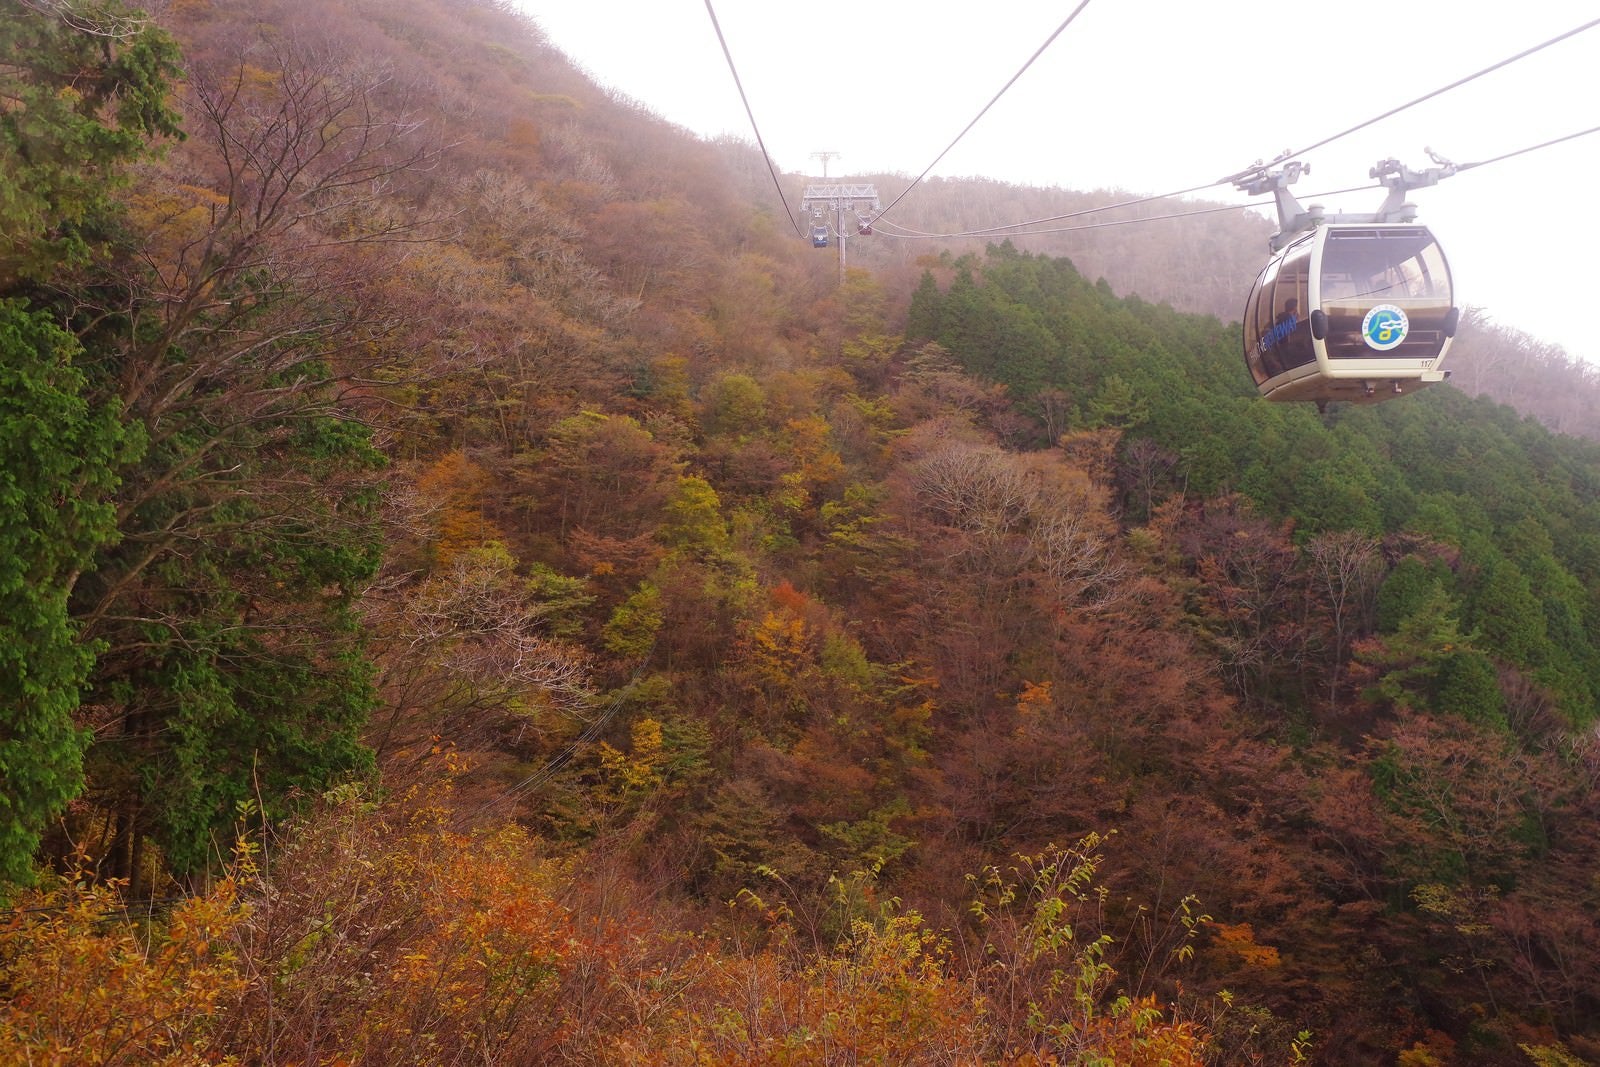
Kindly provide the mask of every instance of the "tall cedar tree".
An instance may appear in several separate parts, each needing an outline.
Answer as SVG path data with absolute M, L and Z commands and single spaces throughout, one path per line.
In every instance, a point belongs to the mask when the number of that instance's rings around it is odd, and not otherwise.
M 111 197 L 127 165 L 146 153 L 153 137 L 176 133 L 176 116 L 165 104 L 166 83 L 175 73 L 176 48 L 168 37 L 110 6 L 59 15 L 19 0 L 0 1 L 0 363 L 0 882 L 26 881 L 43 826 L 82 788 L 82 757 L 89 737 L 73 721 L 93 660 L 68 612 L 68 594 L 96 550 L 116 540 L 114 509 L 109 501 L 129 436 L 118 423 L 113 398 L 92 387 L 83 367 L 93 360 L 46 302 L 68 271 L 83 269 L 103 255 L 118 212 Z

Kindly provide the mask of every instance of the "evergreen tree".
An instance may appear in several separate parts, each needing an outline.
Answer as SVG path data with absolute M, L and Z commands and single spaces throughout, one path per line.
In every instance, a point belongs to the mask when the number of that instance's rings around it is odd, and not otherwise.
M 176 73 L 177 49 L 171 38 L 116 3 L 43 5 L 14 0 L 0 0 L 0 129 L 0 292 L 14 289 L 21 280 L 43 280 L 64 265 L 85 263 L 96 254 L 116 209 L 110 194 L 124 179 L 124 165 L 144 154 L 153 137 L 179 134 L 177 114 L 166 104 L 169 86 Z
M 1379 670 L 1379 678 L 1373 694 L 1398 706 L 1451 713 L 1479 725 L 1505 727 L 1504 700 L 1500 692 L 1493 659 L 1473 646 L 1473 639 L 1460 631 L 1455 601 L 1436 582 L 1424 585 L 1414 609 L 1402 618 L 1392 634 L 1373 643 L 1359 657 Z
M 1417 613 L 1425 601 L 1442 589 L 1441 577 L 1421 559 L 1413 555 L 1404 558 L 1394 567 L 1379 590 L 1377 605 L 1377 624 L 1379 632 L 1388 634 L 1397 632 L 1403 621 Z
M 1505 726 L 1504 704 L 1493 659 L 1475 649 L 1463 648 L 1454 651 L 1439 662 L 1436 703 L 1439 710 L 1460 717 L 1480 726 Z
M 43 826 L 83 787 L 82 760 L 89 736 L 74 720 L 95 657 L 69 612 L 69 594 L 96 551 L 116 539 L 115 511 L 108 498 L 116 486 L 118 461 L 137 455 L 138 435 L 118 426 L 116 405 L 92 389 L 85 375 L 86 352 L 42 303 L 63 288 L 66 274 L 99 258 L 118 214 L 113 194 L 127 164 L 146 153 L 153 137 L 176 133 L 176 116 L 164 102 L 177 51 L 169 38 L 113 4 L 71 11 L 5 0 L 0 3 L 0 207 L 0 882 L 26 881 Z
M 942 297 L 931 272 L 925 269 L 918 286 L 911 298 L 905 332 L 906 341 L 911 342 L 933 340 L 939 336 L 941 327 Z
M 105 498 L 115 481 L 112 470 L 120 435 L 115 421 L 94 410 L 83 395 L 84 380 L 73 361 L 82 354 L 75 340 L 38 312 L 27 312 L 17 300 L 0 301 L 0 881 L 25 881 L 43 824 L 82 788 L 82 755 L 89 736 L 72 719 L 94 658 L 80 642 L 66 606 L 71 585 L 94 551 L 114 536 L 113 513 Z
M 1507 661 L 1522 667 L 1536 667 L 1546 663 L 1548 636 L 1545 614 L 1526 577 L 1516 565 L 1508 560 L 1501 560 L 1492 565 L 1473 599 L 1473 621 L 1485 648 Z

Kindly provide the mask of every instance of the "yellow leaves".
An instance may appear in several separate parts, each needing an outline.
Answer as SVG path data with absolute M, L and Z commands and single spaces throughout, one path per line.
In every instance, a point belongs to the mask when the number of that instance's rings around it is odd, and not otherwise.
M 193 204 L 200 206 L 222 207 L 227 205 L 229 201 L 227 196 L 213 189 L 187 184 L 179 184 L 175 188 L 188 196 Z
M 1558 1042 L 1552 1045 L 1534 1045 L 1519 1043 L 1519 1047 L 1537 1067 L 1585 1067 L 1590 1061 L 1581 1058 L 1573 1053 L 1565 1044 Z
M 124 199 L 129 225 L 142 234 L 141 241 L 147 258 L 168 265 L 164 268 L 170 272 L 164 283 L 175 290 L 190 287 L 197 279 L 194 271 L 203 267 L 192 251 L 202 243 L 230 204 L 227 196 L 213 189 L 198 185 L 172 182 L 158 175 L 153 175 L 127 192 Z
M 397 268 L 392 281 L 403 287 L 399 299 L 413 292 L 418 300 L 446 299 L 460 308 L 482 308 L 509 294 L 504 263 L 478 257 L 462 245 L 425 245 L 407 257 Z
M 406 981 L 416 985 L 430 985 L 436 973 L 434 962 L 428 952 L 409 952 L 402 955 L 400 962 L 402 966 L 398 972 Z
M 634 759 L 652 767 L 659 761 L 663 745 L 662 729 L 660 723 L 652 718 L 646 718 L 633 725 L 631 735 Z
M 787 420 L 785 427 L 786 442 L 799 463 L 797 473 L 801 484 L 810 492 L 820 491 L 842 479 L 846 472 L 842 459 L 830 442 L 831 428 L 828 422 L 820 416 L 813 415 L 805 418 Z
M 785 613 L 766 612 L 762 621 L 750 637 L 753 649 L 770 660 L 791 668 L 810 656 L 810 630 L 803 618 Z
M 195 186 L 148 183 L 131 190 L 126 197 L 129 222 L 139 229 L 153 232 L 165 229 L 178 230 L 181 235 L 192 236 L 197 232 L 196 227 L 206 220 L 208 208 L 226 203 L 226 199 L 214 200 L 214 194 Z
M 239 77 L 243 87 L 248 90 L 263 94 L 276 92 L 283 80 L 282 71 L 271 71 L 245 63 L 240 69 Z
M 1447 1035 L 1437 1031 L 1430 1031 L 1425 1039 L 1417 1041 L 1409 1048 L 1401 1051 L 1396 1060 L 1397 1067 L 1445 1067 L 1454 1062 L 1454 1054 L 1456 1042 Z
M 752 673 L 765 685 L 780 690 L 792 688 L 805 667 L 813 661 L 813 634 L 805 620 L 791 613 L 769 611 L 750 632 L 744 644 Z
M 111 1063 L 188 1064 L 219 1062 L 220 1047 L 212 1041 L 211 1022 L 246 984 L 227 945 L 232 932 L 248 914 L 238 903 L 234 881 L 225 878 L 206 894 L 178 903 L 163 921 L 136 928 L 114 888 L 89 885 L 82 876 L 51 878 L 40 888 L 20 896 L 0 932 L 0 987 L 9 991 L 0 1008 L 0 1063 Z
M 663 746 L 662 725 L 652 717 L 635 722 L 631 731 L 631 753 L 622 753 L 603 741 L 599 747 L 599 757 L 606 784 L 595 793 L 600 799 L 619 802 L 657 788 L 664 782 L 660 766 Z
M 658 536 L 663 543 L 675 548 L 713 554 L 725 548 L 729 539 L 727 522 L 722 516 L 719 496 L 709 482 L 695 474 L 678 477 L 676 487 L 666 504 L 664 517 Z
M 529 93 L 526 98 L 532 104 L 552 106 L 562 110 L 576 111 L 582 109 L 582 105 L 572 96 L 565 94 Z
M 1492 886 L 1480 889 L 1459 891 L 1443 883 L 1421 883 L 1412 889 L 1411 898 L 1419 913 L 1447 922 L 1458 933 L 1469 939 L 1487 937 L 1493 930 L 1486 917 L 1499 895 L 1497 888 Z

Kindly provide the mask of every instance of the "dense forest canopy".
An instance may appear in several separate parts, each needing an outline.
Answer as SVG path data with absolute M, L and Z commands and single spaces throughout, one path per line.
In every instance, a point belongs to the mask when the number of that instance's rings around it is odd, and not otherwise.
M 1264 236 L 1250 220 L 1100 231 L 1070 247 L 853 245 L 849 273 L 792 234 L 750 145 L 703 142 L 594 85 L 509 6 L 487 0 L 173 0 L 150 16 L 98 1 L 0 0 L 0 875 L 10 911 L 0 933 L 0 1049 L 26 1062 L 1264 1063 L 1571 1064 L 1600 1061 L 1600 452 L 1592 372 L 1469 313 L 1452 383 L 1369 408 L 1269 405 L 1250 388 L 1232 315 Z M 912 225 L 960 229 L 1081 206 L 1099 194 L 934 182 L 907 200 Z

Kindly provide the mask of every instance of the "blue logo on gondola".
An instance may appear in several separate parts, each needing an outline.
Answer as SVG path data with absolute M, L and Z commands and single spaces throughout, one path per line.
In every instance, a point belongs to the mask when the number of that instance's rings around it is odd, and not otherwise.
M 1409 330 L 1409 320 L 1401 308 L 1388 304 L 1374 306 L 1366 315 L 1362 325 L 1362 336 L 1369 347 L 1378 351 L 1389 351 L 1399 346 L 1405 339 Z

